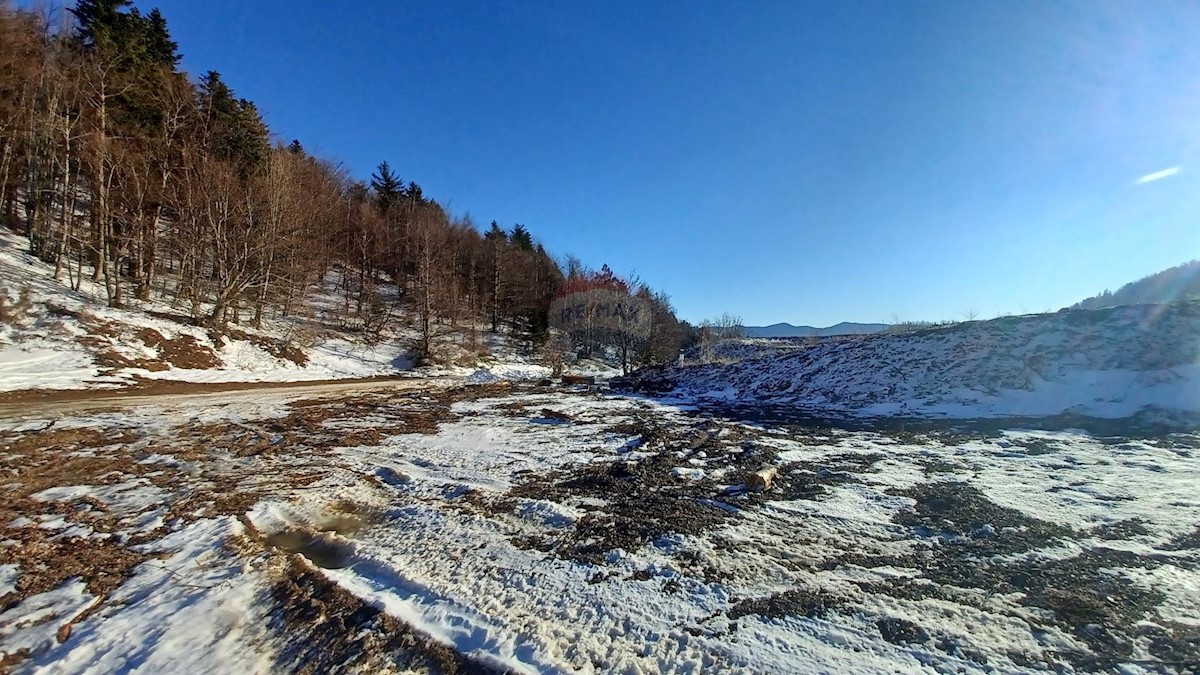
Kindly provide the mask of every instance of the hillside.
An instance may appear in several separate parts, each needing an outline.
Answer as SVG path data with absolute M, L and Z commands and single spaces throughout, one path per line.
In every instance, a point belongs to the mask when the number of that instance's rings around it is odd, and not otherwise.
M 807 337 L 819 337 L 876 333 L 887 329 L 889 325 L 878 323 L 864 323 L 842 322 L 835 325 L 823 328 L 804 325 L 798 326 L 787 323 L 778 323 L 767 326 L 744 326 L 743 331 L 748 338 Z
M 165 17 L 120 1 L 79 0 L 66 22 L 50 21 L 50 14 L 0 3 L 0 221 L 13 268 L 0 279 L 17 318 L 0 318 L 9 345 L 19 338 L 24 348 L 4 351 L 4 387 L 108 385 L 198 370 L 209 376 L 295 379 L 394 373 L 416 363 L 469 367 L 473 358 L 545 341 L 550 303 L 567 287 L 606 284 L 639 296 L 648 307 L 655 342 L 636 354 L 643 363 L 673 359 L 686 335 L 664 295 L 644 283 L 630 284 L 604 265 L 597 271 L 575 258 L 566 271 L 525 224 L 476 221 L 397 173 L 383 156 L 370 176 L 352 176 L 339 160 L 306 150 L 326 144 L 320 137 L 284 141 L 283 130 L 270 128 L 257 105 L 216 70 L 185 72 Z M 34 269 L 28 307 L 20 294 Z M 592 354 L 613 346 L 597 337 Z
M 1095 309 L 1114 306 L 1137 304 L 1162 303 L 1191 298 L 1200 298 L 1200 260 L 1193 260 L 1124 285 L 1115 292 L 1106 291 L 1073 305 L 1071 309 Z
M 1127 417 L 1149 407 L 1179 411 L 1200 412 L 1200 302 L 1182 302 L 1164 306 L 1146 305 L 1012 317 L 933 328 L 904 334 L 879 334 L 765 352 L 751 341 L 743 350 L 749 357 L 729 363 L 677 367 L 663 371 L 666 381 L 655 385 L 710 400 L 780 404 L 810 410 L 868 416 L 935 416 L 958 417 L 1040 416 L 1068 413 L 1111 418 Z M 738 353 L 737 344 L 721 354 Z
M 435 332 L 434 346 L 446 365 L 418 368 L 415 346 L 420 336 L 410 317 L 399 316 L 383 334 L 371 335 L 339 319 L 338 274 L 334 273 L 317 287 L 291 317 L 268 317 L 258 329 L 246 324 L 215 328 L 196 325 L 167 302 L 134 302 L 122 309 L 106 306 L 103 286 L 83 281 L 78 291 L 53 278 L 53 267 L 26 252 L 26 239 L 0 227 L 0 392 L 33 389 L 109 389 L 166 380 L 199 383 L 303 381 L 405 375 L 469 374 L 485 368 L 492 377 L 543 377 L 550 371 L 533 357 L 521 355 L 506 337 L 486 334 L 483 326 L 478 328 L 478 346 L 468 350 L 462 329 L 451 332 L 447 326 Z

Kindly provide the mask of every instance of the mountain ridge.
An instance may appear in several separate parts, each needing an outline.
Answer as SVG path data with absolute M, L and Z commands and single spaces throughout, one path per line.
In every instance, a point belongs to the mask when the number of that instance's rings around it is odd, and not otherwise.
M 1200 260 L 1192 260 L 1147 276 L 1124 285 L 1115 291 L 1106 290 L 1099 294 L 1083 300 L 1069 307 L 1069 309 L 1097 309 L 1107 307 L 1140 304 L 1155 304 L 1193 298 L 1200 298 Z
M 867 323 L 843 322 L 827 327 L 817 327 L 805 325 L 799 326 L 784 322 L 763 326 L 742 326 L 743 331 L 747 337 L 763 338 L 786 337 L 822 337 L 838 335 L 855 335 L 882 332 L 888 328 L 888 324 L 878 323 Z

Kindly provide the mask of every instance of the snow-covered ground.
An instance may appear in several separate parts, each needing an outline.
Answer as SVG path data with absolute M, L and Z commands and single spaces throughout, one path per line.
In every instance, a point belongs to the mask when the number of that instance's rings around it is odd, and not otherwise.
M 414 669 L 446 649 L 462 662 L 521 672 L 1009 672 L 1058 671 L 1186 672 L 1200 657 L 1200 434 L 1102 437 L 1078 431 L 934 429 L 869 433 L 831 426 L 748 424 L 661 401 L 553 388 L 485 386 L 438 392 L 378 390 L 313 399 L 282 393 L 215 406 L 153 406 L 102 415 L 0 424 L 0 465 L 10 497 L 0 512 L 0 649 L 19 672 L 291 671 L 306 657 L 361 672 Z M 383 625 L 411 631 L 417 647 L 393 658 Z M 37 562 L 66 553 L 111 564 L 43 570 Z M 767 465 L 779 473 L 766 493 L 745 491 L 745 475 Z
M 674 368 L 661 375 L 656 387 L 675 387 L 679 394 L 716 400 L 789 405 L 820 412 L 866 416 L 928 416 L 966 418 L 1072 414 L 1108 418 L 1124 418 L 1148 410 L 1193 413 L 1200 411 L 1200 301 L 1160 305 L 1131 306 L 1001 318 L 896 334 L 882 334 L 811 343 L 750 340 L 722 346 L 717 353 L 731 362 Z
M 482 355 L 467 356 L 455 340 L 440 340 L 438 350 L 453 354 L 456 365 L 414 368 L 414 332 L 399 324 L 382 339 L 370 342 L 360 333 L 336 329 L 326 317 L 339 304 L 330 282 L 313 291 L 301 316 L 266 319 L 262 331 L 238 324 L 218 333 L 189 323 L 179 310 L 164 302 L 140 302 L 131 298 L 129 308 L 115 310 L 104 303 L 104 288 L 84 279 L 78 292 L 53 277 L 53 267 L 27 253 L 27 240 L 0 227 L 0 291 L 8 306 L 22 305 L 15 320 L 0 321 L 0 392 L 34 389 L 110 389 L 156 379 L 200 383 L 307 381 L 404 375 L 449 375 L 466 377 L 479 370 L 496 379 L 536 379 L 549 376 L 551 370 L 533 356 L 520 354 L 505 337 L 482 335 Z M 579 371 L 600 370 L 610 376 L 617 372 L 600 364 L 580 364 Z

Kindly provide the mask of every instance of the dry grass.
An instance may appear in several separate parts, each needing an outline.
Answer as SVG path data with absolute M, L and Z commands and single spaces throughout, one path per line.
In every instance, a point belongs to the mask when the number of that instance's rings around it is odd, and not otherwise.
M 170 340 L 154 329 L 143 327 L 132 330 L 126 325 L 89 316 L 80 315 L 80 323 L 88 329 L 90 334 L 77 338 L 78 343 L 93 352 L 97 365 L 110 371 L 132 368 L 140 368 L 155 372 L 165 371 L 172 367 L 187 369 L 205 369 L 220 368 L 223 364 L 212 349 L 200 343 L 194 336 L 184 334 Z M 134 358 L 123 355 L 116 351 L 115 344 L 132 343 L 135 339 L 156 352 L 156 358 Z
M 16 301 L 10 300 L 7 289 L 0 287 L 0 324 L 20 324 L 27 318 L 32 308 L 32 300 L 30 287 L 26 286 L 19 291 Z

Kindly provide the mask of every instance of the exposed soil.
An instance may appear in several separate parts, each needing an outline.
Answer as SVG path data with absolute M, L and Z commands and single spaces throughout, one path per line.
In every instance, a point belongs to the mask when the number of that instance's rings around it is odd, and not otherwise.
M 727 612 L 728 618 L 735 619 L 752 614 L 767 617 L 795 616 L 813 618 L 825 618 L 830 610 L 844 603 L 846 599 L 835 596 L 823 591 L 811 589 L 794 589 L 765 597 L 740 601 Z
M 200 344 L 194 336 L 184 335 L 171 339 L 164 338 L 161 334 L 151 328 L 140 328 L 134 333 L 146 346 L 156 350 L 160 359 L 175 368 L 190 369 L 208 369 L 221 367 L 222 363 L 211 348 Z
M 578 521 L 573 529 L 550 538 L 534 538 L 520 542 L 525 546 L 567 558 L 602 564 L 607 553 L 615 549 L 634 550 L 669 533 L 691 534 L 709 531 L 731 515 L 732 507 L 722 508 L 720 500 L 729 495 L 711 476 L 692 481 L 678 477 L 673 470 L 686 465 L 687 459 L 704 453 L 708 463 L 705 470 L 724 476 L 719 480 L 739 482 L 741 476 L 773 461 L 777 451 L 765 445 L 741 444 L 744 435 L 740 429 L 700 426 L 670 430 L 652 420 L 643 419 L 611 427 L 614 431 L 633 436 L 636 441 L 626 445 L 626 451 L 637 449 L 639 453 L 653 452 L 648 456 L 582 465 L 528 478 L 500 499 L 474 496 L 477 503 L 492 512 L 512 511 L 516 498 L 539 499 L 562 502 L 572 498 L 589 498 L 606 502 L 605 508 L 593 510 Z
M 326 459 L 335 446 L 378 445 L 395 435 L 436 433 L 440 424 L 459 419 L 452 407 L 455 402 L 501 396 L 528 388 L 499 385 L 421 391 L 381 388 L 292 402 L 285 416 L 247 422 L 183 423 L 167 438 L 145 439 L 137 429 L 47 429 L 0 434 L 0 472 L 18 477 L 0 486 L 0 532 L 20 545 L 0 548 L 0 562 L 21 564 L 18 592 L 0 599 L 2 608 L 79 576 L 102 598 L 145 558 L 128 547 L 138 539 L 61 537 L 51 530 L 5 526 L 19 516 L 58 516 L 102 534 L 122 529 L 96 499 L 41 502 L 31 496 L 48 487 L 143 481 L 174 494 L 166 520 L 243 514 L 262 498 L 319 481 L 332 470 Z M 912 600 L 932 598 L 981 607 L 1000 594 L 1035 612 L 1020 615 L 1037 631 L 1052 628 L 1070 632 L 1088 651 L 1009 654 L 1015 663 L 1037 670 L 1065 661 L 1082 670 L 1109 670 L 1133 657 L 1137 640 L 1159 661 L 1140 665 L 1184 670 L 1200 660 L 1200 634 L 1195 627 L 1164 621 L 1153 612 L 1164 596 L 1132 582 L 1119 570 L 1200 563 L 1200 526 L 1158 548 L 1180 554 L 1134 554 L 1102 543 L 1152 535 L 1144 520 L 1127 518 L 1079 532 L 996 504 L 964 478 L 970 467 L 932 454 L 914 462 L 934 481 L 890 493 L 912 499 L 915 505 L 893 517 L 888 536 L 916 543 L 903 553 L 880 554 L 871 540 L 830 560 L 801 561 L 806 541 L 796 538 L 797 557 L 775 561 L 785 569 L 829 570 L 845 567 L 914 569 L 918 577 L 856 582 L 861 590 Z M 647 416 L 607 426 L 607 431 L 630 439 L 614 458 L 537 474 L 527 473 L 505 494 L 471 491 L 447 504 L 487 515 L 515 513 L 521 498 L 590 505 L 574 525 L 516 539 L 516 545 L 599 566 L 591 581 L 653 579 L 650 570 L 612 572 L 608 555 L 615 549 L 633 551 L 673 534 L 705 535 L 732 521 L 740 510 L 767 509 L 780 500 L 821 500 L 840 486 L 860 483 L 884 466 L 885 453 L 847 450 L 800 462 L 783 462 L 770 439 L 778 430 L 698 415 L 682 424 Z M 408 669 L 418 672 L 485 672 L 487 668 L 433 641 L 333 585 L 307 564 L 336 569 L 349 561 L 343 537 L 371 523 L 375 516 L 352 503 L 335 505 L 323 521 L 258 538 L 253 545 L 289 561 L 270 594 L 279 608 L 271 628 L 295 636 L 275 666 L 282 672 L 382 671 Z M 985 664 L 987 659 L 955 636 L 904 618 L 865 613 L 857 595 L 794 583 L 797 587 L 736 602 L 724 614 L 733 621 L 744 617 L 818 619 L 851 612 L 873 623 L 883 640 L 899 645 L 920 645 Z M 986 427 L 935 426 L 890 428 L 882 434 L 900 442 L 932 447 L 994 437 Z M 542 424 L 596 423 L 537 403 L 515 401 L 491 406 L 496 411 Z M 845 427 L 785 422 L 787 439 L 811 445 L 833 444 Z M 686 572 L 711 583 L 729 575 L 683 550 L 671 554 Z M 779 470 L 771 488 L 755 494 L 740 486 L 746 475 L 765 464 Z M 187 475 L 137 461 L 152 453 L 174 457 L 195 468 Z M 1176 452 L 1190 452 L 1198 443 L 1196 434 L 1169 434 L 1153 438 Z M 1026 438 L 1017 447 L 1025 456 L 1060 452 L 1055 441 Z M 380 470 L 367 479 L 397 487 L 411 480 L 395 470 Z M 30 570 L 46 559 L 73 561 L 50 569 Z M 1069 540 L 1084 547 L 1071 555 L 1054 547 Z M 702 465 L 700 477 L 683 477 L 677 469 Z M 680 583 L 673 578 L 662 585 L 663 593 L 679 592 Z M 718 549 L 729 542 L 710 536 Z M 1130 440 L 1111 438 L 1114 448 Z
M 252 382 L 198 383 L 178 381 L 143 379 L 130 386 L 116 390 L 22 390 L 0 393 L 0 418 L 21 416 L 34 412 L 40 417 L 58 413 L 116 409 L 137 405 L 172 402 L 168 400 L 155 401 L 155 397 L 194 396 L 245 391 L 250 392 L 301 389 L 315 393 L 349 391 L 357 389 L 404 388 L 423 388 L 435 389 L 447 381 L 436 378 L 421 379 L 395 376 L 382 376 L 367 378 L 281 382 Z
M 1145 536 L 1151 534 L 1150 530 L 1145 525 L 1145 521 L 1138 518 L 1127 519 L 1105 524 L 1093 528 L 1090 532 L 1100 539 L 1109 540 L 1126 540 L 1138 536 Z
M 279 609 L 273 615 L 271 628 L 281 634 L 289 635 L 288 647 L 278 653 L 274 667 L 281 673 L 393 672 L 463 674 L 500 672 L 413 630 L 410 626 L 372 606 L 342 589 L 302 562 L 292 558 L 270 592 Z
M 951 588 L 980 589 L 992 594 L 1023 593 L 1021 604 L 1051 611 L 1049 621 L 1071 632 L 1091 649 L 1090 653 L 1069 652 L 1057 655 L 1084 669 L 1107 669 L 1131 658 L 1134 640 L 1146 630 L 1138 624 L 1164 599 L 1160 593 L 1140 587 L 1113 570 L 1132 567 L 1156 567 L 1164 563 L 1163 556 L 1146 556 L 1099 546 L 1065 558 L 1047 558 L 1034 553 L 1060 540 L 1079 537 L 1079 532 L 1029 517 L 991 502 L 976 489 L 964 483 L 941 482 L 897 492 L 918 501 L 914 508 L 900 513 L 894 520 L 930 544 L 907 556 L 844 556 L 838 564 L 853 564 L 867 567 L 894 566 L 920 569 L 923 578 L 870 585 L 870 590 L 912 599 L 933 598 L 964 600 L 951 592 Z M 1155 633 L 1160 652 L 1200 657 L 1192 636 L 1187 630 Z M 911 630 L 898 631 L 894 624 L 884 635 L 911 636 Z
M 153 485 L 171 495 L 163 520 L 187 522 L 218 515 L 241 515 L 265 497 L 318 480 L 327 474 L 319 450 L 334 445 L 379 442 L 385 435 L 435 432 L 439 423 L 453 418 L 448 409 L 455 400 L 497 393 L 497 387 L 424 392 L 403 391 L 297 402 L 286 417 L 265 421 L 259 426 L 226 422 L 183 424 L 168 438 L 149 438 L 140 429 L 59 428 L 53 424 L 38 429 L 0 433 L 0 474 L 8 477 L 0 488 L 0 537 L 13 543 L 0 547 L 0 564 L 20 565 L 15 591 L 0 597 L 0 612 L 12 607 L 31 595 L 50 591 L 72 578 L 83 579 L 90 593 L 102 599 L 150 556 L 131 547 L 162 535 L 162 530 L 123 534 L 130 526 L 128 514 L 110 514 L 106 505 L 93 497 L 41 500 L 33 497 L 47 488 L 78 485 Z M 357 602 L 359 611 L 373 616 L 373 632 L 329 631 L 325 625 L 309 625 L 313 639 L 297 647 L 296 660 L 280 667 L 299 672 L 322 672 L 356 648 L 381 650 L 373 658 L 397 658 L 393 663 L 429 663 L 428 672 L 481 672 L 482 667 L 431 641 L 401 630 L 403 624 Z M 267 542 L 283 551 L 301 553 L 320 566 L 341 567 L 344 551 L 324 532 L 349 533 L 363 526 L 373 516 L 352 503 L 339 505 L 311 531 L 284 531 Z M 326 423 L 387 410 L 387 422 L 374 429 L 344 432 Z M 195 466 L 187 475 L 157 462 L 141 462 L 152 454 L 168 456 Z M 262 466 L 261 476 L 247 475 L 243 465 L 226 466 L 228 458 L 252 458 Z M 354 598 L 321 582 L 326 601 L 343 606 Z M 279 598 L 295 600 L 298 586 L 279 585 Z M 303 573 L 295 584 L 313 590 L 318 577 Z M 303 608 L 317 606 L 311 597 L 308 605 L 291 603 L 294 618 L 303 618 Z M 62 534 L 63 527 L 85 527 L 88 535 Z M 66 523 L 51 530 L 38 526 L 46 518 Z M 21 661 L 20 654 L 9 654 L 3 667 L 10 667 Z M 311 457 L 311 461 L 297 461 L 297 456 Z
M 899 618 L 890 617 L 877 620 L 876 625 L 884 639 L 895 644 L 921 644 L 930 641 L 930 635 L 926 630 L 912 622 Z

